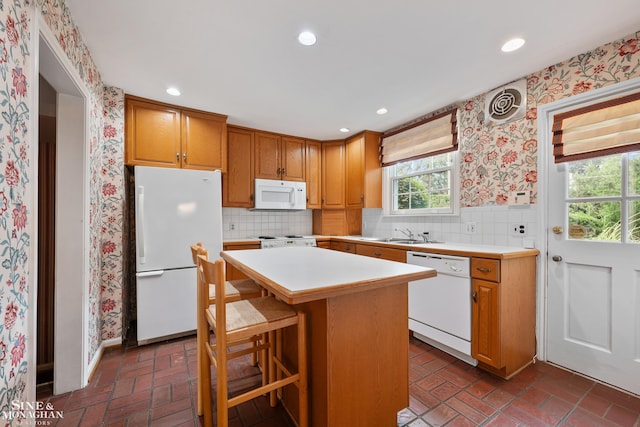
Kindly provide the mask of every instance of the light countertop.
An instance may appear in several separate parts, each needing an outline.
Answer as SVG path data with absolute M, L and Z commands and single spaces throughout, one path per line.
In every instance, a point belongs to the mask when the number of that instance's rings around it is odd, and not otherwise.
M 222 256 L 229 263 L 277 295 L 288 303 L 292 304 L 375 288 L 382 286 L 405 283 L 414 280 L 436 276 L 434 269 L 336 251 L 332 251 L 313 247 L 285 247 L 265 250 L 245 250 L 223 251 Z

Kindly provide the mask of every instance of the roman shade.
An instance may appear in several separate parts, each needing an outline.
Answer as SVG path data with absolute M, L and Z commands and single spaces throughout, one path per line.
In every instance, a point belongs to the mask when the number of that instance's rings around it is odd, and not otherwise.
M 625 152 L 640 150 L 640 92 L 630 95 L 606 101 L 578 109 L 555 115 L 552 128 L 555 163 L 586 159 Z
M 457 129 L 457 109 L 453 109 L 383 134 L 381 140 L 381 165 L 388 166 L 400 162 L 457 150 L 458 146 Z

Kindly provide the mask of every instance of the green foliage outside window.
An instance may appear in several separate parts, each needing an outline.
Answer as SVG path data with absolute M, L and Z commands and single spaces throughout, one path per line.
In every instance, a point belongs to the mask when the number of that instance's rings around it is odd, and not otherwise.
M 569 165 L 569 186 L 568 191 L 569 199 L 582 199 L 578 201 L 569 201 L 569 225 L 584 231 L 583 235 L 573 233 L 572 237 L 590 240 L 622 241 L 622 225 L 624 221 L 628 228 L 627 241 L 632 242 L 640 242 L 640 152 L 626 154 L 574 162 Z M 626 218 L 622 218 L 624 205 L 626 209 Z M 626 169 L 622 167 L 625 160 L 627 165 Z
M 451 171 L 453 163 L 453 153 L 439 155 L 400 163 L 394 166 L 393 188 L 394 209 L 398 211 L 407 211 L 451 208 Z

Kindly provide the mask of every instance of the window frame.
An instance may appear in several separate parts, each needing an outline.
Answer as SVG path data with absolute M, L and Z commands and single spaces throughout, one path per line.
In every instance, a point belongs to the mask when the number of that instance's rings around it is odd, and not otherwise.
M 451 174 L 450 185 L 450 206 L 446 208 L 430 208 L 399 210 L 393 208 L 395 204 L 393 189 L 394 180 L 400 178 L 391 172 L 399 164 L 404 162 L 399 162 L 392 165 L 383 167 L 383 215 L 395 217 L 422 216 L 459 216 L 460 208 L 459 192 L 460 190 L 459 182 L 460 178 L 459 157 L 459 151 L 435 154 L 431 156 L 426 156 L 422 158 L 438 156 L 437 155 L 449 154 L 453 157 L 450 167 L 441 167 L 402 176 L 402 178 L 406 177 L 422 175 L 426 173 L 435 173 L 449 170 Z M 420 159 L 412 159 L 405 162 L 416 161 Z

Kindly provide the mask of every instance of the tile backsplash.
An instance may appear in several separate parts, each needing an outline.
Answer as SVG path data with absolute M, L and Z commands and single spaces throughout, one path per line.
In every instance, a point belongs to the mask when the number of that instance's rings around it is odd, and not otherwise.
M 382 216 L 382 209 L 363 209 L 363 236 L 391 237 L 403 237 L 403 233 L 394 229 L 409 229 L 416 234 L 428 231 L 432 240 L 454 243 L 467 243 L 519 247 L 535 246 L 537 240 L 537 205 L 525 206 L 489 206 L 466 208 L 461 208 L 460 216 L 408 217 L 404 218 Z M 524 234 L 520 233 L 516 234 L 512 228 L 524 226 Z
M 363 236 L 402 237 L 402 233 L 394 229 L 409 229 L 416 234 L 429 231 L 431 239 L 453 243 L 467 243 L 519 247 L 535 246 L 538 240 L 537 231 L 537 205 L 525 206 L 489 206 L 466 208 L 461 208 L 460 216 L 450 217 L 446 216 L 424 217 L 384 217 L 381 209 L 363 209 Z M 312 231 L 312 211 L 252 211 L 242 208 L 223 208 L 223 234 L 225 239 L 232 239 L 254 237 L 261 235 L 274 235 L 279 236 L 291 234 L 310 235 Z M 511 229 L 524 225 L 524 234 L 517 234 Z
M 262 235 L 279 236 L 292 234 L 301 235 L 310 235 L 312 232 L 312 210 L 308 209 L 303 211 L 253 211 L 243 208 L 223 208 L 223 239 L 233 239 L 262 236 Z

